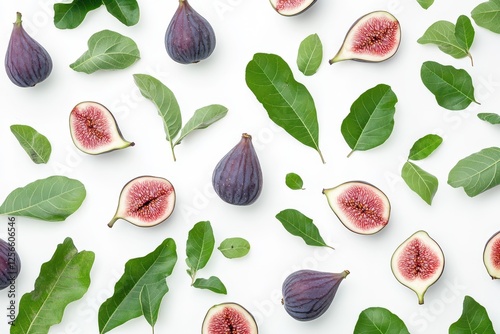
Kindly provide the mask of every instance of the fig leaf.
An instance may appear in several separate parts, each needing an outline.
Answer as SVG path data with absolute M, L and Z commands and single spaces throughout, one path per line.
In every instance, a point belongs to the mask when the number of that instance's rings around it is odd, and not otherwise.
M 51 145 L 48 139 L 43 135 L 38 132 L 30 126 L 26 125 L 17 125 L 17 124 L 10 127 L 11 131 L 19 142 L 22 147 L 26 152 L 32 161 L 37 164 L 43 164 L 47 163 L 50 157 L 52 149 Z
M 194 225 L 194 227 L 189 231 L 186 246 L 186 254 L 187 256 L 186 263 L 189 267 L 188 272 L 192 279 L 192 285 L 193 285 L 198 270 L 204 268 L 208 262 L 213 252 L 215 245 L 215 240 L 210 222 L 208 221 L 200 221 Z
M 180 144 L 183 139 L 189 134 L 195 130 L 207 128 L 209 126 L 226 116 L 228 109 L 221 105 L 214 104 L 214 105 L 205 106 L 195 111 L 194 115 L 188 121 L 183 127 L 180 132 L 179 136 L 175 142 L 173 146 Z
M 417 0 L 417 1 L 420 5 L 422 8 L 427 9 L 434 3 L 434 0 Z
M 91 283 L 90 272 L 94 262 L 95 254 L 90 251 L 84 251 L 78 252 L 71 238 L 66 238 L 62 243 L 58 245 L 51 259 L 47 262 L 41 265 L 40 273 L 34 284 L 34 290 L 23 295 L 20 301 L 19 308 L 19 313 L 14 323 L 10 330 L 10 334 L 41 333 L 48 333 L 51 326 L 61 322 L 65 308 L 68 304 L 81 298 L 87 291 Z
M 295 190 L 303 190 L 303 181 L 301 177 L 298 174 L 294 173 L 289 173 L 286 175 L 285 182 L 286 184 L 290 189 Z
M 302 41 L 299 47 L 297 59 L 297 64 L 300 71 L 306 76 L 310 76 L 316 73 L 322 62 L 323 58 L 323 48 L 321 40 L 317 34 L 311 34 Z
M 73 29 L 79 26 L 83 21 L 86 17 L 87 13 L 98 8 L 102 5 L 102 0 L 74 0 L 70 3 L 58 3 L 54 4 L 54 23 L 57 28 L 62 29 Z
M 389 334 L 408 334 L 410 333 L 402 320 L 396 315 L 384 308 L 378 307 L 370 307 L 361 312 L 360 314 L 354 330 L 354 334 L 374 333 Z
M 139 6 L 136 0 L 102 0 L 102 2 L 105 6 L 109 13 L 119 20 L 121 22 L 127 26 L 132 26 L 138 23 L 140 17 L 140 13 Z
M 227 289 L 219 278 L 214 276 L 212 276 L 207 279 L 202 278 L 198 278 L 194 281 L 193 286 L 200 289 L 207 289 L 213 292 L 226 295 L 227 293 Z
M 232 238 L 228 238 L 222 241 L 218 249 L 225 257 L 231 259 L 235 258 L 239 258 L 247 255 L 250 250 L 250 243 L 245 239 L 237 237 Z
M 488 333 L 494 334 L 495 332 L 491 321 L 485 308 L 471 297 L 469 296 L 465 296 L 463 304 L 463 312 L 460 318 L 454 323 L 450 326 L 449 330 L 449 334 L 475 334 Z
M 438 187 L 438 179 L 434 176 L 421 168 L 417 165 L 411 162 L 407 161 L 403 166 L 401 174 L 403 179 L 408 186 L 424 200 L 427 204 L 431 205 L 434 196 L 437 191 Z
M 471 15 L 472 18 L 478 26 L 482 27 L 491 31 L 495 33 L 500 33 L 500 1 L 494 0 L 489 0 L 478 5 L 472 10 Z
M 478 113 L 477 116 L 480 119 L 493 125 L 495 125 L 500 124 L 500 115 L 495 113 Z
M 422 160 L 426 158 L 436 150 L 441 144 L 443 140 L 439 135 L 430 134 L 421 138 L 415 142 L 410 151 L 408 159 L 411 160 Z
M 153 283 L 144 285 L 140 293 L 140 300 L 141 304 L 142 312 L 147 321 L 151 326 L 152 326 L 153 330 L 157 320 L 162 299 L 169 290 L 165 279 L 161 279 L 160 281 Z

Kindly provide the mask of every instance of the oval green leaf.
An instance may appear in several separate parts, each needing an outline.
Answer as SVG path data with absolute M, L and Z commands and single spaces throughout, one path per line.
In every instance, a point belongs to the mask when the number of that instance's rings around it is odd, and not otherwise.
M 367 334 L 371 333 L 384 334 L 408 334 L 410 333 L 402 320 L 396 315 L 385 308 L 377 307 L 372 307 L 364 310 L 360 314 L 354 330 L 354 334 Z
M 475 31 L 471 21 L 468 17 L 464 15 L 460 15 L 457 20 L 455 28 L 455 36 L 457 41 L 460 46 L 465 49 L 470 57 L 469 51 L 473 43 L 475 35 Z
M 500 33 L 500 1 L 496 0 L 489 0 L 478 5 L 472 10 L 471 15 L 472 18 L 478 26 L 482 27 L 491 31 L 495 33 Z
M 429 134 L 421 138 L 416 141 L 410 150 L 408 159 L 416 161 L 417 160 L 421 160 L 427 158 L 431 154 L 442 144 L 443 140 L 439 135 Z
M 303 181 L 301 177 L 298 174 L 294 173 L 288 173 L 285 178 L 285 182 L 288 187 L 293 190 L 303 190 Z
M 121 22 L 127 26 L 132 26 L 138 23 L 140 17 L 140 13 L 139 6 L 136 0 L 102 0 L 102 1 L 106 7 L 107 11 Z
M 79 26 L 83 21 L 86 17 L 87 13 L 98 8 L 102 5 L 102 0 L 74 0 L 70 3 L 58 3 L 54 4 L 54 23 L 57 28 L 62 29 L 73 29 Z
M 401 174 L 403 179 L 408 186 L 412 190 L 420 196 L 427 204 L 431 205 L 434 196 L 437 191 L 438 187 L 438 179 L 434 176 L 424 170 L 417 165 L 411 162 L 406 162 L 403 166 Z
M 250 250 L 250 243 L 246 239 L 238 237 L 228 238 L 222 241 L 218 249 L 225 257 L 230 259 L 243 257 L 247 255 Z
M 320 66 L 322 62 L 323 58 L 323 48 L 321 40 L 317 34 L 311 34 L 302 41 L 299 47 L 297 59 L 297 65 L 300 71 L 306 76 L 310 76 L 316 73 Z
M 214 105 L 205 106 L 195 111 L 194 115 L 188 121 L 183 127 L 180 132 L 179 136 L 175 142 L 173 146 L 180 144 L 183 139 L 189 134 L 195 130 L 204 129 L 226 116 L 228 109 L 221 105 L 214 104 Z
M 207 279 L 201 278 L 196 279 L 192 285 L 196 288 L 203 289 L 207 289 L 213 292 L 226 295 L 227 293 L 227 289 L 219 278 L 214 276 L 212 276 Z
M 43 164 L 47 163 L 50 157 L 52 149 L 51 145 L 48 139 L 43 135 L 38 132 L 30 126 L 26 125 L 12 125 L 10 128 L 12 132 L 32 161 L 37 164 Z
M 449 55 L 455 58 L 462 58 L 468 56 L 468 50 L 463 47 L 457 39 L 456 35 L 457 27 L 452 23 L 448 21 L 441 20 L 432 24 L 417 41 L 418 43 L 423 44 L 433 44 L 437 45 L 440 50 Z
M 480 119 L 493 125 L 495 125 L 500 124 L 500 115 L 495 113 L 478 113 L 477 116 Z
M 213 252 L 215 245 L 215 239 L 211 225 L 209 221 L 200 221 L 194 225 L 194 227 L 189 231 L 186 246 L 186 253 L 187 257 L 186 262 L 189 268 L 189 272 L 193 280 L 194 280 L 197 271 L 205 267 L 209 260 Z
M 493 334 L 495 333 L 493 325 L 485 308 L 471 297 L 466 295 L 463 302 L 463 311 L 461 317 L 449 327 L 449 334 Z

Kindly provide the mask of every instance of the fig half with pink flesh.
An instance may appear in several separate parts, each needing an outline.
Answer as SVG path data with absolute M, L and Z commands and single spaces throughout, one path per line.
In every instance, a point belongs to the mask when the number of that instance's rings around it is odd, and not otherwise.
M 483 256 L 483 261 L 488 273 L 492 279 L 500 279 L 500 230 L 490 238 L 487 242 L 484 249 Z
M 242 306 L 239 304 L 231 302 L 226 302 L 211 307 L 208 311 L 204 319 L 202 326 L 202 334 L 225 334 L 229 333 L 234 334 L 258 334 L 258 328 L 255 320 L 252 314 Z
M 380 189 L 369 183 L 362 181 L 349 181 L 332 188 L 324 189 L 322 193 L 326 195 L 330 207 L 345 227 L 356 233 L 367 235 L 377 233 L 387 225 L 389 221 L 391 207 L 388 197 Z
M 78 104 L 73 108 L 70 114 L 70 131 L 72 139 L 76 147 L 85 153 L 94 155 L 134 146 L 134 143 L 124 139 L 113 115 L 106 107 L 96 102 L 86 101 Z
M 123 219 L 134 225 L 141 227 L 149 227 L 157 225 L 169 218 L 173 211 L 175 206 L 176 196 L 174 187 L 167 179 L 153 176 L 141 176 L 131 180 L 125 185 L 120 194 L 118 206 L 115 215 L 107 225 L 111 228 L 118 219 Z
M 280 14 L 284 16 L 292 16 L 297 15 L 303 12 L 312 6 L 317 0 L 269 0 L 274 9 Z
M 391 268 L 394 275 L 400 283 L 414 291 L 417 295 L 419 304 L 424 304 L 424 296 L 429 287 L 435 283 L 441 276 L 444 269 L 445 261 L 443 252 L 437 242 L 429 236 L 427 232 L 421 230 L 416 232 L 407 239 L 397 248 L 392 257 L 391 262 Z

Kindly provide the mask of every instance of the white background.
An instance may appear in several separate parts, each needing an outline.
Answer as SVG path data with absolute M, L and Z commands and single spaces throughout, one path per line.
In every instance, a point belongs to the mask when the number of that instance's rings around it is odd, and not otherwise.
M 209 59 L 195 65 L 180 65 L 171 60 L 164 49 L 164 32 L 177 6 L 177 0 L 140 0 L 141 20 L 136 26 L 126 27 L 101 8 L 89 14 L 81 26 L 73 30 L 58 30 L 53 24 L 53 0 L 6 0 L 0 6 L 0 54 L 6 50 L 16 11 L 22 11 L 26 30 L 51 53 L 55 67 L 49 79 L 34 88 L 22 89 L 12 84 L 3 70 L 0 74 L 0 157 L 0 198 L 4 198 L 15 188 L 58 173 L 84 182 L 88 194 L 81 208 L 64 222 L 52 223 L 17 217 L 17 240 L 23 268 L 16 285 L 18 295 L 31 291 L 42 264 L 50 259 L 57 245 L 70 236 L 78 249 L 96 252 L 91 285 L 85 297 L 67 307 L 62 323 L 51 328 L 50 334 L 98 333 L 97 316 L 98 306 L 111 295 L 115 283 L 122 274 L 125 262 L 153 251 L 167 236 L 176 239 L 179 260 L 168 282 L 171 291 L 163 298 L 156 333 L 198 333 L 207 308 L 220 302 L 235 301 L 249 309 L 257 319 L 261 333 L 352 333 L 360 311 L 372 306 L 387 307 L 405 321 L 411 333 L 445 333 L 461 313 L 464 295 L 472 296 L 487 309 L 495 327 L 500 330 L 500 282 L 490 280 L 482 261 L 482 249 L 491 235 L 500 230 L 498 208 L 500 189 L 493 189 L 474 198 L 446 184 L 448 172 L 462 157 L 499 143 L 500 129 L 477 119 L 476 112 L 500 112 L 500 70 L 498 60 L 500 36 L 476 26 L 476 38 L 472 49 L 474 68 L 467 58 L 456 60 L 431 45 L 420 45 L 416 41 L 431 23 L 442 19 L 454 22 L 460 14 L 468 14 L 480 1 L 438 0 L 427 12 L 414 1 L 336 1 L 320 0 L 306 12 L 293 18 L 279 16 L 266 0 L 191 0 L 190 4 L 211 22 L 217 34 L 217 48 Z M 306 85 L 315 99 L 320 127 L 320 145 L 327 164 L 322 164 L 316 151 L 302 145 L 271 123 L 265 111 L 245 84 L 245 68 L 255 52 L 277 53 L 289 63 L 298 80 Z M 368 152 L 356 152 L 348 159 L 349 148 L 340 134 L 340 125 L 353 101 L 363 92 L 379 83 L 389 84 L 398 96 L 394 133 L 385 144 Z M 381 188 L 391 200 L 392 213 L 389 225 L 375 236 L 355 235 L 343 227 L 329 207 L 321 190 L 349 180 L 364 180 Z M 243 131 L 251 134 L 263 169 L 264 185 L 260 199 L 248 208 L 225 205 L 213 192 L 211 184 L 212 169 L 224 154 L 238 142 Z M 377 9 L 391 11 L 402 23 L 402 41 L 398 53 L 389 61 L 376 64 L 345 61 L 330 66 L 327 61 L 336 53 L 349 27 L 360 16 Z M 132 79 L 134 72 L 154 75 L 175 93 L 185 122 L 197 108 L 214 103 L 224 104 L 230 110 L 223 120 L 186 138 L 176 149 L 177 162 L 173 162 L 161 120 L 153 104 L 141 97 Z M 119 192 L 125 183 L 141 174 L 167 177 L 174 185 L 178 194 L 175 212 L 164 224 L 144 230 L 119 220 L 111 230 L 106 225 L 115 212 Z M 447 259 L 443 277 L 427 291 L 424 305 L 418 305 L 415 293 L 395 281 L 389 266 L 391 254 L 402 241 L 419 229 L 425 229 L 441 246 Z M 340 287 L 331 307 L 325 315 L 313 322 L 299 323 L 287 315 L 280 303 L 282 281 L 290 272 L 303 268 L 337 272 L 348 269 L 351 273 Z M 135 142 L 136 146 L 96 157 L 77 151 L 69 136 L 68 117 L 73 106 L 86 99 L 103 103 L 113 112 L 125 138 Z M 218 276 L 227 286 L 228 296 L 191 288 L 184 261 L 187 233 L 197 221 L 210 220 L 218 244 L 227 237 L 240 236 L 249 240 L 253 249 L 245 258 L 229 260 L 216 250 L 207 267 L 199 271 L 198 277 Z M 86 42 L 93 33 L 105 29 L 115 30 L 136 40 L 142 59 L 126 70 L 85 75 L 68 68 L 86 49 Z M 420 65 L 427 59 L 465 69 L 472 75 L 480 105 L 471 105 L 467 110 L 452 112 L 439 107 L 419 78 Z M 445 138 L 441 148 L 418 165 L 438 177 L 440 185 L 432 206 L 427 205 L 400 179 L 400 170 L 414 141 L 431 132 Z M 286 231 L 274 216 L 285 208 L 296 208 L 314 220 L 325 240 L 337 249 L 310 247 Z M 34 165 L 9 130 L 11 124 L 26 124 L 34 127 L 52 142 L 53 151 L 48 165 Z M 311 33 L 318 33 L 323 43 L 325 58 L 316 76 L 304 77 L 295 65 L 299 42 Z M 147 333 L 151 330 L 144 318 L 137 318 L 112 331 L 118 333 Z M 306 191 L 291 191 L 283 183 L 287 172 L 296 172 L 304 178 Z M 0 292 L 0 313 L 5 313 L 8 301 L 6 290 Z M 7 216 L 0 227 L 0 238 L 7 236 Z M 7 333 L 7 319 L 0 315 L 0 332 Z

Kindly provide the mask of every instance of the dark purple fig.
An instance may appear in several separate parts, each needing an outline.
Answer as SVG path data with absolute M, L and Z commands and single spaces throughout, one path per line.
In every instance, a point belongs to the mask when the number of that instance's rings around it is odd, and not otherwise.
M 316 319 L 326 312 L 330 306 L 342 281 L 350 272 L 346 270 L 340 273 L 333 273 L 310 270 L 299 270 L 289 275 L 284 281 L 282 287 L 282 303 L 287 313 L 295 319 L 301 321 L 308 321 Z
M 297 15 L 303 12 L 312 6 L 317 0 L 269 0 L 274 9 L 280 14 L 284 16 L 292 16 Z
M 490 238 L 487 242 L 484 249 L 483 256 L 483 261 L 488 273 L 492 279 L 500 279 L 500 230 Z
M 174 210 L 176 197 L 175 190 L 172 184 L 164 178 L 151 176 L 140 176 L 130 181 L 125 185 L 120 194 L 118 206 L 115 215 L 107 225 L 111 228 L 118 219 L 123 219 L 134 225 L 141 227 L 151 227 L 159 224 L 168 219 Z
M 187 0 L 179 0 L 179 4 L 177 9 L 168 26 L 165 37 L 165 45 L 168 55 L 175 61 L 182 64 L 196 63 L 209 57 L 215 49 L 216 43 L 216 39 L 214 31 L 212 27 L 206 19 L 193 9 Z
M 202 334 L 258 334 L 258 328 L 254 318 L 251 313 L 239 304 L 230 302 L 224 303 L 212 306 L 208 311 L 204 319 L 202 326 Z
M 45 80 L 51 73 L 53 64 L 50 56 L 46 50 L 25 31 L 22 25 L 22 15 L 18 11 L 16 21 L 13 27 L 6 54 L 5 63 L 6 72 L 11 81 L 19 87 L 31 87 Z
M 444 269 L 445 260 L 442 250 L 435 240 L 430 237 L 427 232 L 421 230 L 416 232 L 412 235 L 399 246 L 394 253 L 391 260 L 391 268 L 394 275 L 400 283 L 414 291 L 417 295 L 419 304 L 424 304 L 424 296 L 428 288 L 439 279 Z
M 11 247 L 11 245 L 2 239 L 0 239 L 0 290 L 4 289 L 12 284 L 18 276 L 20 272 L 21 268 L 21 262 L 19 256 L 14 247 Z
M 385 11 L 376 11 L 367 14 L 358 19 L 349 30 L 339 51 L 329 62 L 331 64 L 345 60 L 352 60 L 370 62 L 380 62 L 391 58 L 397 51 L 399 47 L 401 38 L 401 30 L 399 22 L 393 15 Z
M 215 191 L 222 200 L 228 203 L 236 205 L 249 205 L 256 201 L 261 192 L 263 181 L 262 172 L 258 158 L 252 143 L 252 138 L 249 134 L 243 133 L 240 142 L 235 146 L 219 161 L 214 170 L 212 178 L 212 183 Z
M 78 104 L 72 109 L 69 120 L 70 126 L 70 133 L 75 146 L 83 152 L 94 155 L 104 153 L 123 148 L 134 146 L 134 143 L 124 139 L 113 115 L 106 107 L 99 103 L 86 101 Z
M 387 225 L 390 217 L 390 202 L 386 195 L 379 189 L 371 184 L 361 181 L 350 181 L 328 189 L 323 189 L 323 194 L 325 194 L 331 208 L 345 227 L 356 233 L 367 235 L 377 233 Z

